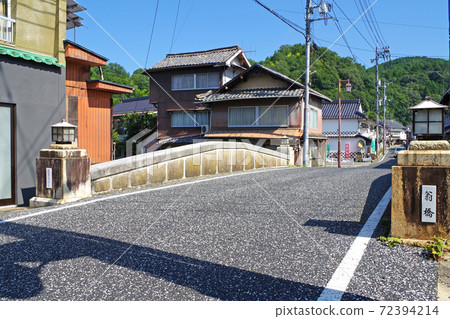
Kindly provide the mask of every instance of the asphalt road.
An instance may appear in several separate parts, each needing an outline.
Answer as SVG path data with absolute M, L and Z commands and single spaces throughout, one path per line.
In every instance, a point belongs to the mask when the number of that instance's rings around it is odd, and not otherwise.
M 108 196 L 96 197 L 74 205 L 1 214 L 0 233 L 0 300 L 317 300 L 369 216 L 391 184 L 391 167 L 395 162 L 389 155 L 383 162 L 354 168 L 290 168 L 233 174 L 172 184 Z M 344 295 L 341 300 L 436 300 L 437 264 L 424 256 L 423 249 L 404 246 L 390 247 L 374 239 L 382 233 L 384 226 L 379 225 Z

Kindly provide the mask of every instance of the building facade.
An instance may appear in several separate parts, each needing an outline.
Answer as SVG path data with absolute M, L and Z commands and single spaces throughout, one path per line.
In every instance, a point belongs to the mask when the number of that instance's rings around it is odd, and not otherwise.
M 169 54 L 162 60 L 144 72 L 150 79 L 150 103 L 156 106 L 158 110 L 158 120 L 157 125 L 158 141 L 163 144 L 169 141 L 183 141 L 188 137 L 201 135 L 201 126 L 210 126 L 211 116 L 210 111 L 194 103 L 198 94 L 217 89 L 224 84 L 247 69 L 250 65 L 242 49 L 237 46 L 233 46 L 213 50 L 175 54 Z
M 0 0 L 0 156 L 0 205 L 28 205 L 29 199 L 35 195 L 35 161 L 39 154 L 40 149 L 47 148 L 51 143 L 50 126 L 65 118 L 65 58 L 63 41 L 66 35 L 66 20 L 67 4 L 66 0 L 37 1 L 33 0 Z
M 371 154 L 375 151 L 373 146 L 376 139 L 376 122 L 369 119 L 363 112 L 360 100 L 341 100 L 341 158 L 352 160 L 359 158 L 371 158 Z M 339 110 L 338 99 L 333 101 L 323 103 L 323 134 L 327 136 L 329 140 L 329 144 L 328 157 L 333 158 L 337 158 L 338 154 L 339 122 L 338 124 L 339 114 Z
M 90 71 L 91 67 L 101 67 L 107 65 L 108 59 L 78 44 L 68 40 L 64 40 L 67 67 L 66 80 L 67 114 L 68 122 L 77 126 L 77 133 L 78 147 L 87 150 L 87 155 L 91 160 L 92 165 L 112 160 L 114 157 L 114 152 L 112 136 L 113 126 L 113 111 L 112 94 L 124 94 L 133 92 L 133 88 L 99 79 L 95 80 L 90 79 Z
M 202 136 L 207 139 L 240 140 L 268 148 L 275 149 L 280 145 L 282 138 L 288 138 L 295 151 L 296 164 L 301 164 L 304 115 L 304 86 L 297 82 L 281 74 L 263 66 L 256 64 L 239 75 L 223 85 L 216 91 L 198 96 L 198 104 L 211 111 L 211 129 Z M 310 89 L 310 147 L 309 151 L 312 165 L 317 166 L 325 165 L 326 137 L 322 133 L 322 100 L 330 101 L 330 99 L 316 91 Z

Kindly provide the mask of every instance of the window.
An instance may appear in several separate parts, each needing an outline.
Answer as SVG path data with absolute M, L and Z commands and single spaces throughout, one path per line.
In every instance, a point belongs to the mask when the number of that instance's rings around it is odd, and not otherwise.
M 6 17 L 8 17 L 7 7 L 8 8 L 7 2 L 9 1 L 5 0 L 0 0 L 0 15 Z
M 415 112 L 414 125 L 414 133 L 420 135 L 425 135 L 429 134 L 431 135 L 436 134 L 440 135 L 443 131 L 442 114 L 442 109 L 422 109 Z
M 228 126 L 288 126 L 288 106 L 274 106 L 270 107 L 266 106 L 259 106 L 255 107 L 230 107 L 228 110 Z
M 310 128 L 313 129 L 317 130 L 318 128 L 318 110 L 311 108 L 310 111 Z
M 171 115 L 171 127 L 199 127 L 203 125 L 209 125 L 209 114 L 207 111 L 203 112 L 187 112 L 182 111 L 178 112 L 173 112 Z
M 216 72 L 214 73 L 187 74 L 180 75 L 176 75 L 172 76 L 172 90 L 185 90 L 206 89 L 219 88 L 220 84 L 220 73 Z

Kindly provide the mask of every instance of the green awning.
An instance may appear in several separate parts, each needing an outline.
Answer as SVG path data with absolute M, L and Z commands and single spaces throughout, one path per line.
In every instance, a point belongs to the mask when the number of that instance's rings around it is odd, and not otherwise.
M 64 63 L 58 63 L 58 62 L 57 58 L 52 57 L 38 54 L 21 50 L 13 48 L 2 46 L 0 44 L 0 55 L 8 55 L 15 58 L 21 58 L 26 60 L 30 60 L 34 61 L 38 63 L 44 63 L 48 65 L 54 65 L 60 67 L 65 67 Z

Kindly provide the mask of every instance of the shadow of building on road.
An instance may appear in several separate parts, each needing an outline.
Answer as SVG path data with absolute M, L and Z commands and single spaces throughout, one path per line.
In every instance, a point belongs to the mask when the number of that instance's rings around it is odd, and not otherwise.
M 102 300 L 111 298 L 111 296 L 106 298 L 96 288 L 96 281 L 105 268 L 104 264 L 122 267 L 179 285 L 193 289 L 203 295 L 222 300 L 316 300 L 322 291 L 322 287 L 296 282 L 263 274 L 200 260 L 151 248 L 139 246 L 130 247 L 129 243 L 83 234 L 15 223 L 0 224 L 0 234 L 20 239 L 0 245 L 0 299 L 15 300 L 53 298 L 45 294 L 44 283 L 40 277 L 43 268 L 54 262 L 86 257 L 100 261 L 98 274 L 85 274 L 79 283 L 87 293 L 76 297 L 68 296 L 64 297 L 64 286 L 59 287 L 58 299 Z M 60 278 L 56 286 L 64 284 L 64 278 Z M 50 285 L 55 289 L 55 283 L 45 282 L 45 286 Z M 98 281 L 108 280 L 107 274 Z M 79 271 L 72 268 L 69 273 Z M 362 297 L 355 296 L 355 301 Z

